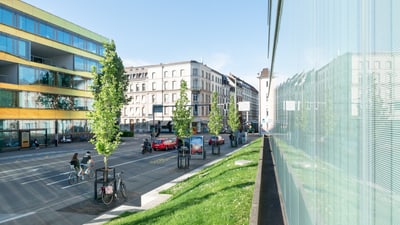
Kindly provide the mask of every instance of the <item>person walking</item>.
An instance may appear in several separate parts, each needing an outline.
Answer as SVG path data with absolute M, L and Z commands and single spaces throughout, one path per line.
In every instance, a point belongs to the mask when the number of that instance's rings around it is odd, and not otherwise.
M 38 141 L 35 137 L 34 142 L 34 144 L 37 150 L 38 148 L 39 150 L 39 146 L 40 146 Z
M 56 133 L 55 136 L 54 140 L 55 142 L 55 147 L 59 146 L 58 145 L 58 133 Z

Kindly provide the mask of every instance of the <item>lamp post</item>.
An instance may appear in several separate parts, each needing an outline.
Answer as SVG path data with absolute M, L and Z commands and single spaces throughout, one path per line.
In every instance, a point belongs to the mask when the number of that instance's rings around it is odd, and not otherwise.
M 163 69 L 164 67 L 162 63 L 160 63 L 161 67 L 161 72 L 162 82 L 161 86 L 162 86 L 161 94 L 162 100 L 162 105 L 164 105 L 164 73 Z M 164 109 L 163 107 L 162 114 L 162 120 L 163 122 Z M 161 127 L 158 128 L 161 130 Z

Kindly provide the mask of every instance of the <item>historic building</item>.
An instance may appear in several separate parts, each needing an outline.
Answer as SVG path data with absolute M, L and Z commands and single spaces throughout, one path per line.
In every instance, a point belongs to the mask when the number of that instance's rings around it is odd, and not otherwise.
M 82 137 L 88 130 L 86 112 L 91 109 L 92 101 L 92 95 L 89 87 L 92 81 L 91 69 L 93 65 L 100 70 L 99 60 L 103 57 L 103 43 L 108 41 L 108 39 L 70 22 L 21 1 L 14 0 L 0 1 L 0 148 L 9 147 L 28 147 L 32 139 L 37 138 L 41 144 L 48 144 L 50 140 L 54 140 L 55 134 L 61 136 L 70 135 L 74 138 Z
M 207 127 L 212 93 L 218 92 L 218 104 L 222 110 L 224 127 L 227 127 L 227 113 L 230 95 L 234 93 L 238 100 L 246 99 L 257 105 L 253 100 L 258 98 L 258 93 L 254 88 L 250 85 L 231 74 L 225 75 L 215 70 L 200 62 L 192 60 L 180 62 L 124 68 L 129 80 L 128 95 L 133 98 L 131 102 L 123 108 L 121 119 L 121 124 L 127 129 L 133 130 L 136 132 L 147 132 L 152 130 L 152 127 L 160 127 L 161 131 L 172 132 L 173 127 L 172 120 L 172 113 L 176 101 L 179 97 L 180 89 L 180 80 L 186 80 L 188 87 L 188 95 L 194 118 L 192 125 L 193 131 L 197 133 L 209 132 Z M 250 93 L 257 94 L 257 97 L 249 97 Z M 242 93 L 246 93 L 245 97 Z
M 262 134 L 274 128 L 275 123 L 276 95 L 276 81 L 270 74 L 268 69 L 264 68 L 260 73 L 258 79 L 259 77 L 259 88 L 260 92 L 259 97 L 259 123 L 260 121 L 259 128 L 259 133 Z

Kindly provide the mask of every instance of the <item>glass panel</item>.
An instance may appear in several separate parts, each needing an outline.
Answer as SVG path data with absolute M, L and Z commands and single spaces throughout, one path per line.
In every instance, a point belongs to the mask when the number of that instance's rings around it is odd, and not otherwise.
M 18 56 L 22 57 L 26 59 L 30 58 L 28 56 L 28 43 L 25 41 L 20 40 L 19 42 L 18 40 Z
M 19 24 L 18 27 L 23 30 L 31 33 L 35 33 L 35 29 L 34 31 L 35 26 L 35 22 L 31 19 L 25 16 L 21 15 L 19 15 L 18 20 L 19 20 Z
M 0 107 L 17 107 L 17 93 L 14 91 L 12 91 L 0 89 Z
M 52 39 L 54 39 L 54 29 L 53 27 L 43 23 L 40 23 L 39 26 L 39 35 L 40 35 L 47 38 Z
M 10 11 L 6 9 L 2 8 L 0 8 L 0 22 L 11 26 L 13 25 L 13 13 Z
M 81 71 L 85 71 L 85 61 L 82 57 L 76 56 L 74 56 L 74 69 L 77 70 Z
M 2 36 L 0 32 L 0 51 L 6 51 L 7 47 L 6 49 L 7 42 L 7 38 L 3 35 Z
M 76 89 L 82 90 L 86 90 L 86 79 L 83 78 L 78 76 L 73 76 L 73 85 L 72 87 Z
M 58 86 L 61 87 L 71 88 L 72 87 L 71 76 L 71 75 L 60 73 L 58 73 L 58 79 L 57 77 L 58 82 Z
M 23 66 L 19 66 L 19 84 L 31 84 L 35 83 L 35 69 L 30 67 Z
M 397 66 L 400 59 L 400 15 L 396 11 L 400 6 L 400 2 L 396 0 L 356 0 L 352 1 L 342 0 L 320 1 L 306 0 L 304 1 L 285 1 L 281 17 L 278 43 L 274 60 L 273 80 L 269 87 L 275 83 L 277 89 L 269 99 L 276 99 L 276 115 L 270 117 L 273 137 L 273 150 L 282 193 L 285 203 L 288 224 L 299 224 L 299 221 L 308 221 L 300 224 L 354 224 L 365 225 L 400 224 L 400 150 L 400 111 L 398 105 L 400 101 L 400 72 Z

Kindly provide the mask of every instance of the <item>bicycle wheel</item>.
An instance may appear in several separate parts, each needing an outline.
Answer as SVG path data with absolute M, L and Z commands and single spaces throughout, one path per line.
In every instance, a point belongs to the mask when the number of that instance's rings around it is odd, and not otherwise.
M 121 194 L 124 199 L 127 199 L 127 194 L 125 185 L 122 181 L 120 185 L 120 190 L 119 190 Z
M 95 174 L 93 170 L 91 170 L 89 174 L 89 178 L 91 179 L 95 177 Z
M 111 203 L 113 199 L 114 195 L 113 193 L 109 194 L 106 193 L 106 187 L 103 187 L 102 190 L 102 199 L 103 203 L 107 205 Z
M 68 182 L 70 185 L 76 183 L 78 179 L 76 173 L 72 172 L 71 171 L 68 178 Z
M 87 172 L 89 173 L 86 173 L 87 177 L 90 179 L 94 178 L 95 174 L 93 170 L 94 169 L 89 169 Z

